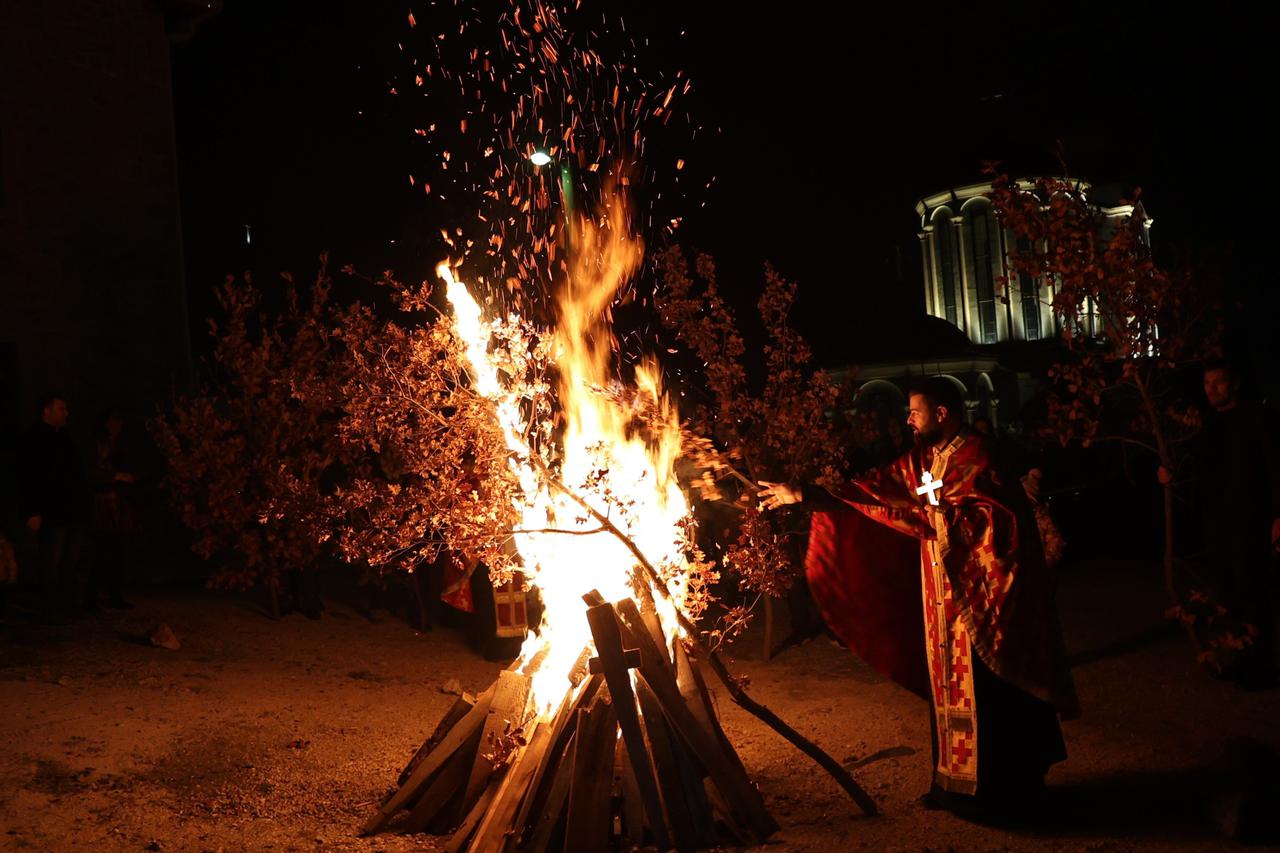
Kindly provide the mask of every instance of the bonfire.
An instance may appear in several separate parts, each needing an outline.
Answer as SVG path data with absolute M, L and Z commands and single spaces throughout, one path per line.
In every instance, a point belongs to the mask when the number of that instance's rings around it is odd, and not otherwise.
M 540 593 L 544 616 L 515 661 L 485 693 L 460 698 L 401 774 L 399 785 L 364 826 L 365 834 L 389 829 L 449 833 L 449 850 L 598 850 L 625 843 L 691 850 L 729 841 L 760 844 L 778 829 L 720 724 L 704 668 L 718 678 L 730 696 L 820 763 L 869 814 L 876 806 L 836 762 L 748 696 L 712 650 L 700 642 L 696 621 L 707 604 L 708 567 L 691 543 L 691 510 L 674 472 L 681 451 L 679 418 L 663 391 L 657 361 L 642 359 L 629 383 L 620 385 L 609 318 L 616 295 L 640 264 L 644 246 L 629 232 L 625 195 L 616 191 L 600 214 L 574 222 L 568 273 L 556 299 L 556 328 L 534 334 L 549 341 L 557 380 L 554 411 L 534 403 L 530 387 L 497 339 L 523 323 L 517 315 L 491 320 L 448 262 L 436 270 L 447 288 L 455 332 L 466 348 L 471 391 L 485 398 L 505 439 L 521 525 L 513 534 L 520 571 Z

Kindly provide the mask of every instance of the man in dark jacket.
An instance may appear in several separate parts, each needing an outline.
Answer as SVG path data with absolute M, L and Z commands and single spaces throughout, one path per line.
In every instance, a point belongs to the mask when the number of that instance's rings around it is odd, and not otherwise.
M 1207 361 L 1203 375 L 1204 396 L 1209 404 L 1202 430 L 1191 445 L 1188 462 L 1178 473 L 1177 482 L 1189 491 L 1199 512 L 1206 559 L 1204 579 L 1231 627 L 1227 630 L 1244 638 L 1243 646 L 1221 674 L 1232 677 L 1244 689 L 1263 689 L 1277 685 L 1277 599 L 1276 554 L 1280 544 L 1280 429 L 1273 414 L 1241 394 L 1241 375 L 1231 363 L 1221 360 Z M 1157 476 L 1162 485 L 1176 482 L 1173 473 L 1161 466 Z
M 1241 377 L 1228 362 L 1209 362 L 1204 370 L 1204 390 L 1211 409 L 1206 413 L 1203 430 L 1192 448 L 1192 470 L 1196 500 L 1201 516 L 1203 537 L 1210 562 L 1210 578 L 1229 614 L 1257 631 L 1231 672 L 1243 688 L 1265 688 L 1277 684 L 1275 577 L 1273 554 L 1280 539 L 1280 440 L 1274 415 L 1241 394 Z
M 87 489 L 83 465 L 78 449 L 66 429 L 70 412 L 65 399 L 58 395 L 50 395 L 40 401 L 40 420 L 26 435 L 20 461 L 20 509 L 27 530 L 37 541 L 42 611 L 46 618 L 52 618 L 58 609 L 60 587 L 71 583 L 79 561 L 84 524 L 87 517 Z

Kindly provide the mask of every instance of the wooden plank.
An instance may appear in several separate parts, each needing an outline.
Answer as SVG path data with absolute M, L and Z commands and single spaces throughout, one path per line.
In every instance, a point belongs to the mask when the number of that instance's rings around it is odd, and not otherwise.
M 426 831 L 431 834 L 443 836 L 451 835 L 462 823 L 466 815 L 465 791 L 465 784 L 470 774 L 470 770 L 473 765 L 475 752 L 472 752 L 472 763 L 468 765 L 462 782 L 455 790 L 453 795 L 427 824 Z M 477 736 L 477 750 L 479 745 Z
M 605 604 L 587 609 L 587 617 L 612 699 L 612 704 L 637 778 L 647 821 L 653 833 L 656 846 L 665 850 L 670 846 L 661 800 L 649 754 L 639 720 L 629 672 L 625 662 L 621 629 L 613 606 Z
M 621 808 L 623 791 L 623 777 L 626 751 L 624 742 L 619 738 L 615 738 L 613 749 L 612 771 L 610 783 L 610 824 L 609 833 L 611 840 L 615 841 L 623 837 Z
M 528 823 L 531 815 L 540 815 L 550 787 L 553 774 L 557 772 L 566 748 L 576 729 L 576 707 L 589 707 L 604 682 L 603 675 L 592 676 L 577 689 L 570 690 L 557 713 L 548 724 L 552 727 L 551 741 L 541 757 L 529 786 L 529 792 L 523 801 L 513 823 L 517 831 L 515 838 L 517 842 L 532 834 Z
M 579 742 L 573 761 L 566 817 L 564 850 L 568 853 L 580 853 L 584 851 L 604 851 L 608 849 L 612 820 L 609 800 L 612 786 L 614 747 L 618 729 L 614 704 L 600 699 L 589 712 L 577 711 L 588 718 L 579 720 Z
M 589 670 L 589 662 L 591 659 L 591 651 L 589 646 L 586 646 L 569 672 L 568 679 L 571 686 L 576 688 L 591 674 Z
M 743 775 L 750 777 L 739 755 L 719 724 L 719 717 L 707 691 L 707 687 L 700 678 L 686 651 L 684 643 L 672 643 L 676 675 L 676 686 L 690 711 L 703 727 L 717 736 L 725 757 L 739 767 Z M 707 771 L 685 747 L 676 750 L 676 762 L 680 769 L 680 777 L 694 822 L 694 828 L 700 847 L 714 847 L 718 842 L 716 835 L 716 822 L 707 793 Z
M 708 772 L 742 823 L 751 828 L 755 835 L 750 843 L 761 843 L 779 828 L 764 807 L 763 800 L 743 769 L 740 761 L 731 748 L 727 750 L 717 737 L 700 723 L 685 703 L 672 673 L 651 661 L 661 661 L 661 654 L 654 646 L 654 639 L 643 623 L 635 621 L 635 610 L 619 606 L 618 614 L 641 650 L 644 663 L 641 668 L 641 675 L 657 697 L 668 720 L 695 757 Z
M 696 830 L 679 774 L 679 768 L 674 750 L 673 737 L 660 704 L 648 686 L 641 682 L 635 687 L 644 719 L 644 724 L 668 822 L 671 830 L 672 843 L 678 851 L 696 850 Z
M 449 838 L 443 848 L 448 853 L 458 853 L 466 847 L 476 828 L 486 812 L 496 792 L 496 786 L 488 786 L 482 791 L 460 826 Z
M 483 727 L 493 694 L 487 690 L 466 715 L 449 732 L 440 743 L 412 772 L 409 778 L 391 798 L 387 800 L 361 829 L 361 835 L 377 833 L 396 812 L 412 803 L 433 776 L 457 750 L 469 740 Z
M 466 788 L 464 807 L 468 808 L 487 786 L 494 767 L 484 755 L 491 749 L 492 740 L 502 736 L 507 726 L 516 727 L 524 722 L 530 687 L 530 677 L 508 670 L 499 672 L 499 678 L 494 687 L 493 697 L 488 707 L 479 748 Z
M 651 635 L 655 640 L 656 645 L 663 653 L 661 660 L 664 667 L 671 667 L 671 662 L 669 655 L 670 644 L 662 625 L 660 618 L 655 610 L 641 610 L 641 618 Z
M 516 779 L 522 785 L 515 800 L 509 806 L 513 812 L 503 833 L 502 843 L 491 849 L 509 848 L 522 839 L 528 818 L 545 800 L 545 780 L 548 772 L 553 772 L 574 730 L 575 709 L 581 705 L 589 705 L 604 682 L 603 676 L 594 676 L 585 683 L 569 686 L 559 709 L 553 717 L 539 724 L 523 758 L 519 762 L 519 772 L 524 779 Z M 493 837 L 483 824 L 477 831 L 475 845 L 482 843 L 481 839 Z M 493 806 L 493 810 L 508 808 L 500 794 Z M 581 659 L 585 662 L 586 648 Z
M 696 659 L 690 657 L 682 644 L 677 642 L 675 652 L 677 685 L 690 710 L 701 723 L 714 734 L 721 745 L 727 758 L 737 765 L 743 775 L 749 775 L 739 756 L 720 724 L 717 711 Z
M 623 837 L 632 844 L 638 847 L 644 843 L 644 813 L 640 792 L 625 744 L 620 740 L 617 745 L 615 762 L 617 767 L 621 790 Z
M 550 652 L 550 645 L 545 645 L 537 651 L 529 662 L 525 666 L 523 657 L 518 657 L 509 668 L 514 671 L 518 671 L 530 674 L 538 672 L 546 658 Z
M 679 738 L 674 738 L 671 751 L 679 774 L 680 784 L 692 823 L 698 847 L 710 847 L 716 844 L 715 826 L 710 803 L 707 797 L 704 782 L 707 772 L 691 754 Z M 739 757 L 720 729 L 714 708 L 708 703 L 704 705 L 701 697 L 695 692 L 693 702 L 684 691 L 684 684 L 689 681 L 687 670 L 691 665 L 682 643 L 676 641 L 673 645 L 678 686 L 695 718 L 707 729 L 720 733 L 726 756 L 740 765 Z M 646 726 L 649 714 L 646 710 Z
M 406 833 L 422 832 L 437 818 L 460 792 L 469 776 L 480 741 L 481 730 L 478 725 L 471 740 L 453 754 L 431 781 L 413 806 L 408 819 L 398 826 L 399 831 Z
M 752 831 L 740 822 L 716 786 L 708 780 L 706 784 L 705 791 L 713 807 L 715 813 L 720 819 L 733 837 L 740 844 L 747 845 L 754 844 Z
M 494 799 L 476 831 L 469 849 L 470 853 L 497 853 L 503 849 L 509 836 L 514 834 L 514 820 L 522 801 L 529 793 L 530 784 L 543 756 L 551 743 L 553 732 L 553 725 L 549 721 L 538 725 L 525 747 L 520 748 L 505 771 Z
M 685 797 L 693 823 L 697 848 L 714 847 L 717 843 L 717 837 L 712 809 L 706 793 L 706 772 L 688 751 L 687 747 L 676 738 L 673 743 L 673 748 Z
M 671 661 L 666 650 L 667 642 L 656 613 L 651 610 L 644 614 L 632 599 L 626 599 L 616 603 L 618 616 L 624 626 L 633 637 L 633 641 L 647 656 L 645 662 L 658 665 L 664 670 L 671 671 Z M 633 636 L 643 631 L 644 638 Z M 647 643 L 640 641 L 647 638 Z
M 628 649 L 623 652 L 622 659 L 623 668 L 629 669 L 638 668 L 642 662 L 639 649 Z M 590 658 L 588 669 L 589 674 L 603 674 L 605 670 L 603 661 L 600 657 Z
M 469 766 L 462 785 L 457 786 L 453 794 L 429 821 L 426 828 L 429 833 L 440 835 L 447 835 L 455 831 L 465 818 L 469 804 L 466 798 L 466 783 L 483 743 L 480 739 L 483 731 L 483 722 L 476 734 L 477 745 L 468 751 L 472 762 Z M 497 684 L 496 679 L 485 691 L 485 699 L 491 703 Z
M 548 850 L 555 830 L 565 813 L 572 774 L 571 769 L 576 759 L 578 738 L 581 733 L 580 728 L 585 711 L 579 708 L 574 714 L 573 734 L 568 741 L 543 807 L 526 848 L 526 853 L 544 853 Z
M 779 828 L 769 814 L 759 793 L 741 768 L 740 762 L 728 757 L 718 740 L 699 723 L 685 703 L 674 682 L 664 678 L 662 673 L 653 673 L 643 670 L 639 678 L 644 679 L 657 697 L 668 720 L 695 757 L 703 766 L 732 809 L 735 817 L 754 833 L 749 843 L 762 843 Z
M 464 716 L 476 703 L 476 698 L 465 692 L 457 699 L 446 713 L 440 720 L 432 734 L 426 739 L 403 769 L 397 780 L 397 786 L 403 785 L 407 781 L 413 770 Z

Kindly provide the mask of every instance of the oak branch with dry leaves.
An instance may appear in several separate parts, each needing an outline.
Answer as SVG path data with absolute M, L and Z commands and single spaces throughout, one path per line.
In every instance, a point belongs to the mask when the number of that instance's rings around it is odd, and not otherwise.
M 192 533 L 194 551 L 215 563 L 212 584 L 243 588 L 260 582 L 275 586 L 282 573 L 313 568 L 324 552 L 332 525 L 332 507 L 326 483 L 334 476 L 343 452 L 337 430 L 340 401 L 337 394 L 344 357 L 331 333 L 335 315 L 325 257 L 311 287 L 302 289 L 287 275 L 272 287 L 259 287 L 249 276 L 227 279 L 216 292 L 222 316 L 208 321 L 213 348 L 196 391 L 175 403 L 152 422 L 152 431 L 166 460 L 166 487 L 178 517 Z
M 500 580 L 519 562 L 511 541 L 525 532 L 512 508 L 520 487 L 508 465 L 513 450 L 498 428 L 491 401 L 472 390 L 466 352 L 448 316 L 436 310 L 429 285 L 406 286 L 387 273 L 372 285 L 388 288 L 401 317 L 383 320 L 365 303 L 335 309 L 329 298 L 331 283 L 323 263 L 308 301 L 300 298 L 291 279 L 285 277 L 279 305 L 246 279 L 228 281 L 219 293 L 226 318 L 212 325 L 214 356 L 203 387 L 156 421 L 155 430 L 169 461 L 169 489 L 203 556 L 221 559 L 213 582 L 227 584 L 275 583 L 281 572 L 310 569 L 329 546 L 348 561 L 383 570 L 415 565 L 446 549 L 484 561 Z M 704 633 L 694 620 L 712 601 L 713 566 L 701 556 L 687 526 L 680 533 L 687 556 L 678 566 L 650 562 L 629 536 L 626 495 L 608 497 L 603 510 L 582 498 L 584 492 L 609 495 L 607 453 L 588 483 L 564 483 L 558 466 L 549 342 L 528 326 L 514 320 L 495 324 L 491 352 L 522 407 L 528 407 L 530 432 L 519 441 L 542 485 L 568 496 L 597 527 L 585 533 L 617 537 L 635 557 L 636 588 L 650 586 L 665 596 L 672 572 L 683 572 L 690 593 L 679 616 L 688 642 L 697 649 L 735 700 L 820 764 L 867 813 L 875 813 L 875 804 L 836 761 L 751 697 L 703 640 Z M 795 344 L 782 343 L 779 359 L 798 358 Z M 636 405 L 636 431 L 647 429 L 645 407 Z M 779 565 L 759 580 L 776 584 L 785 569 Z M 825 399 L 822 384 L 814 383 L 813 400 Z
M 699 401 L 688 420 L 683 447 L 692 468 L 691 485 L 714 515 L 720 518 L 725 545 L 721 564 L 737 577 L 741 589 L 757 597 L 783 597 L 801 575 L 806 519 L 798 513 L 760 513 L 756 498 L 758 480 L 838 483 L 847 473 L 846 452 L 852 441 L 852 424 L 842 413 L 849 392 L 813 365 L 810 346 L 792 324 L 791 314 L 797 295 L 797 285 L 766 265 L 763 290 L 757 304 L 765 335 L 762 352 L 763 376 L 753 381 L 746 366 L 747 346 L 739 319 L 721 291 L 713 258 L 699 253 L 692 267 L 681 249 L 673 246 L 658 255 L 659 286 L 656 302 L 663 325 L 702 367 L 688 390 Z M 719 632 L 728 637 L 744 628 L 750 616 L 750 607 L 731 608 Z M 731 508 L 717 513 L 715 507 Z
M 1190 265 L 1170 271 L 1156 262 L 1146 237 L 1147 224 L 1139 190 L 1129 204 L 1131 213 L 1111 218 L 1088 196 L 1088 186 L 1066 178 L 1042 178 L 1028 184 L 998 173 L 992 164 L 987 171 L 994 176 L 991 198 L 998 218 L 1013 238 L 1009 258 L 1012 277 L 1037 284 L 1059 320 L 1064 354 L 1048 372 L 1052 384 L 1046 431 L 1063 445 L 1075 443 L 1085 447 L 1113 443 L 1145 453 L 1169 471 L 1178 468 L 1185 443 L 1198 429 L 1198 416 L 1178 381 L 1189 367 L 1218 352 L 1219 315 L 1212 300 L 1211 276 L 1194 273 Z M 1174 607 L 1181 607 L 1187 592 L 1180 590 L 1174 531 L 1174 495 L 1172 483 L 1163 483 L 1163 570 L 1166 590 Z

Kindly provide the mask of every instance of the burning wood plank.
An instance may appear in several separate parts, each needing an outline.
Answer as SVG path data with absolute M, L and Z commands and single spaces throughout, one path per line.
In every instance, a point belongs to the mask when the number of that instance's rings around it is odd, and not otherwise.
M 528 791 L 513 822 L 518 835 L 523 827 L 526 834 L 529 830 L 530 822 L 540 817 L 547 805 L 557 774 L 557 768 L 576 732 L 577 715 L 573 712 L 579 707 L 589 707 L 603 685 L 603 676 L 595 675 L 586 680 L 578 691 L 567 696 L 565 702 L 551 723 L 553 731 L 549 747 L 541 757 L 533 777 L 530 781 Z
M 659 775 L 663 801 L 666 807 L 666 816 L 671 828 L 672 840 L 677 850 L 684 851 L 696 848 L 696 834 L 690 806 L 686 801 L 681 780 L 678 775 L 679 765 L 676 756 L 672 733 L 668 727 L 660 705 L 650 689 L 642 682 L 636 687 L 645 721 L 645 728 L 655 764 L 669 771 Z
M 475 737 L 482 729 L 493 694 L 492 687 L 458 722 L 431 752 L 414 769 L 406 781 L 380 808 L 361 830 L 361 835 L 369 835 L 380 831 L 397 811 L 413 804 L 432 778 L 456 752 Z
M 524 722 L 532 673 L 509 669 L 464 712 L 456 703 L 439 728 L 401 786 L 366 824 L 365 834 L 385 829 L 406 808 L 410 816 L 397 825 L 403 831 L 446 830 L 457 824 L 445 847 L 451 851 L 534 853 L 550 849 L 604 850 L 619 833 L 629 842 L 690 851 L 716 844 L 712 807 L 733 837 L 757 844 L 777 829 L 736 755 L 714 720 L 714 709 L 694 675 L 697 664 L 676 645 L 674 659 L 665 652 L 666 641 L 630 599 L 618 604 L 596 603 L 587 612 L 596 651 L 589 674 L 568 685 L 556 714 Z M 527 739 L 503 754 L 495 745 L 523 723 Z
M 629 661 L 625 660 L 623 642 L 617 615 L 612 605 L 606 603 L 588 609 L 587 616 L 603 670 L 613 701 L 613 705 L 639 788 L 647 821 L 655 836 L 655 842 L 660 849 L 669 847 L 661 803 L 650 755 L 646 747 L 631 687 L 629 668 Z
M 477 727 L 473 736 L 465 745 L 452 755 L 413 805 L 409 817 L 399 828 L 406 833 L 419 832 L 431 827 L 443 832 L 457 822 L 463 810 L 463 786 L 470 774 L 476 752 L 481 742 L 481 729 Z
M 620 741 L 616 745 L 615 771 L 616 785 L 621 802 L 621 831 L 628 843 L 637 847 L 643 844 L 645 826 L 643 810 L 639 788 L 633 771 L 625 744 Z
M 607 850 L 612 822 L 609 802 L 612 785 L 614 749 L 618 728 L 617 704 L 600 698 L 590 711 L 577 710 L 579 743 L 572 763 L 566 820 L 564 850 L 569 851 Z
M 473 708 L 477 701 L 475 697 L 465 693 L 456 700 L 454 704 L 439 722 L 432 734 L 418 749 L 402 771 L 397 781 L 397 785 L 403 785 L 418 765 L 440 742 L 459 721 Z
M 476 832 L 469 849 L 477 853 L 496 853 L 502 850 L 506 843 L 522 800 L 528 793 L 530 784 L 540 765 L 542 756 L 547 752 L 553 737 L 552 726 L 548 723 L 538 725 L 527 747 L 521 748 L 504 774 L 494 799 Z
M 473 802 L 487 786 L 495 768 L 487 751 L 491 748 L 497 749 L 498 742 L 514 728 L 520 727 L 524 723 L 529 695 L 529 677 L 509 670 L 505 670 L 499 674 L 487 712 L 480 744 L 480 750 L 475 759 L 466 788 L 465 802 Z
M 517 841 L 515 829 L 523 826 L 549 768 L 553 767 L 557 755 L 562 753 L 568 740 L 575 732 L 577 719 L 576 709 L 590 705 L 598 693 L 603 678 L 597 676 L 577 684 L 571 683 L 558 712 L 551 720 L 534 722 L 535 728 L 527 746 L 519 748 L 506 769 L 494 799 L 477 829 L 469 851 L 500 851 Z M 536 667 L 540 661 L 536 657 L 531 666 Z M 584 661 L 588 653 L 585 648 L 581 657 Z
M 558 827 L 562 826 L 571 782 L 571 774 L 567 772 L 557 772 L 554 778 L 541 812 L 532 828 L 532 835 L 523 849 L 529 853 L 543 853 L 548 849 L 553 835 Z M 559 765 L 561 768 L 572 767 L 576 759 L 579 737 L 578 716 L 575 712 L 574 732 L 566 746 Z
M 667 659 L 644 624 L 633 602 L 624 602 L 618 606 L 623 622 L 630 630 L 630 636 L 640 649 L 643 661 L 640 678 L 654 694 L 672 727 L 685 743 L 738 814 L 740 823 L 752 829 L 754 843 L 761 843 L 777 830 L 778 826 L 769 815 L 758 792 L 752 784 L 734 750 L 725 748 L 710 730 L 704 728 L 686 703 L 678 688 L 674 673 L 661 662 Z

